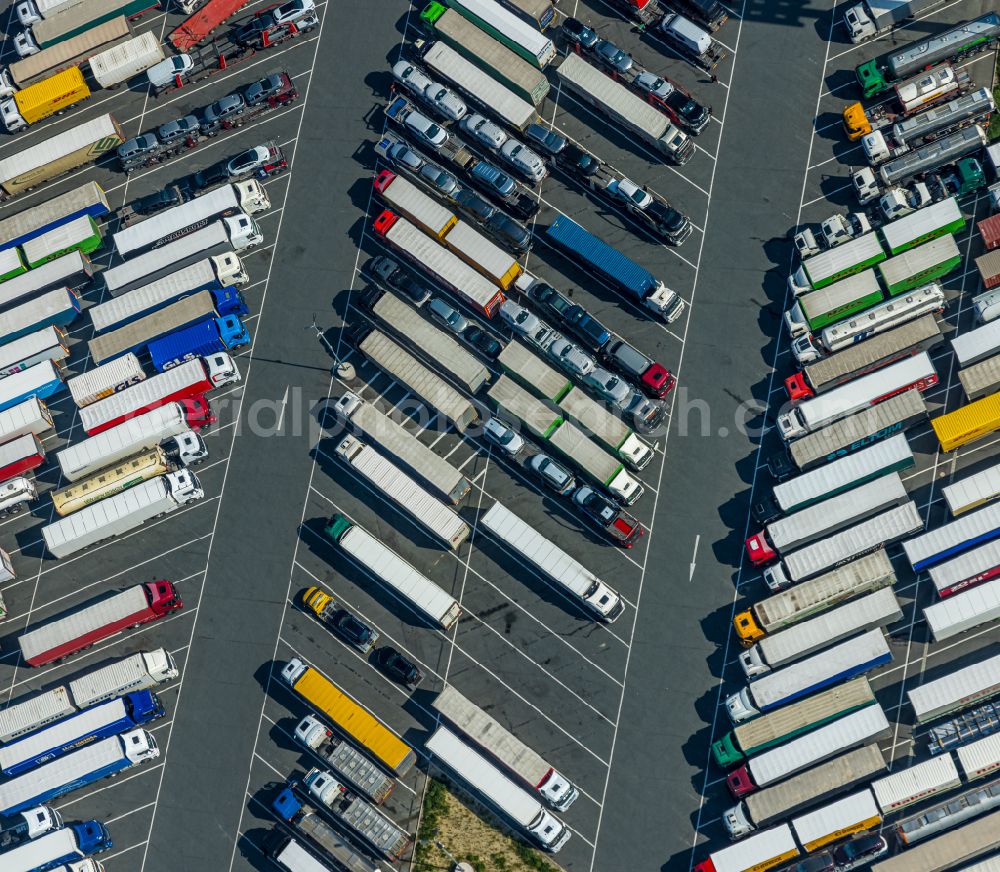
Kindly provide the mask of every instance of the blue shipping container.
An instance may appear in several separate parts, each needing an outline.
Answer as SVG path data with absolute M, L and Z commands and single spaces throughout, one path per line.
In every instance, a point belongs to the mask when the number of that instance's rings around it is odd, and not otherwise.
M 60 374 L 51 361 L 44 361 L 0 380 L 0 411 L 3 411 L 33 397 L 43 400 L 64 389 L 65 385 Z
M 210 354 L 240 347 L 249 344 L 250 338 L 247 329 L 236 315 L 229 315 L 190 326 L 153 341 L 148 346 L 149 353 L 156 371 L 162 372 L 192 359 L 204 357 Z

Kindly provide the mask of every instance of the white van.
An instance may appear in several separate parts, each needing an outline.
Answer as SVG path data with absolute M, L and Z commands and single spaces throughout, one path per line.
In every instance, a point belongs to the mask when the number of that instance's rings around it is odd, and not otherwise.
M 667 14 L 661 23 L 661 28 L 667 40 L 673 43 L 684 53 L 698 57 L 702 57 L 710 52 L 712 45 L 712 40 L 708 32 L 699 27 L 683 16 L 678 14 Z

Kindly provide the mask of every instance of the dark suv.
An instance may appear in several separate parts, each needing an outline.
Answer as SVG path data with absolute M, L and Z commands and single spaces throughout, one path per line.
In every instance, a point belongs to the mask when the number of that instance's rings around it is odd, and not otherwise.
M 184 201 L 181 193 L 177 186 L 171 185 L 163 189 L 136 199 L 130 205 L 131 211 L 136 214 L 148 216 L 180 204 Z

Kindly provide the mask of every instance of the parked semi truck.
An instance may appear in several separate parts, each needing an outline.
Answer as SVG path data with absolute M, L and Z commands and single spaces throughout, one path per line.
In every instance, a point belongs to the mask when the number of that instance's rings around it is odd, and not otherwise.
M 778 866 L 799 856 L 800 851 L 790 826 L 785 823 L 773 828 L 762 831 L 751 836 L 737 844 L 714 851 L 704 860 L 694 865 L 693 872 L 745 872 L 756 869 L 767 869 Z
M 0 101 L 0 117 L 9 133 L 14 133 L 27 129 L 30 124 L 35 124 L 50 116 L 64 112 L 90 97 L 91 92 L 80 69 L 74 65 L 25 88 Z
M 695 153 L 694 142 L 672 123 L 666 115 L 586 61 L 579 54 L 569 53 L 558 66 L 557 73 L 561 83 L 577 97 L 622 126 L 661 156 L 679 165 L 686 163 Z
M 991 699 L 1000 693 L 1000 654 L 971 664 L 907 690 L 907 695 L 914 712 L 917 724 L 923 724 Z
M 48 326 L 38 331 L 4 344 L 0 349 L 0 378 L 6 377 L 43 361 L 48 360 L 58 365 L 64 365 L 70 354 L 65 335 L 58 327 Z
M 346 436 L 337 447 L 334 452 L 355 473 L 365 480 L 369 486 L 395 505 L 397 509 L 408 515 L 434 539 L 452 550 L 456 550 L 469 536 L 471 531 L 451 507 L 432 496 L 415 481 L 398 467 L 370 446 L 353 436 Z
M 42 805 L 13 815 L 0 818 L 0 853 L 52 831 L 60 829 L 64 826 L 62 815 L 52 807 L 46 805 Z
M 77 318 L 81 310 L 81 301 L 73 291 L 66 287 L 61 287 L 45 293 L 0 314 L 0 330 L 9 341 L 24 337 L 40 329 L 51 326 L 65 328 Z
M 158 620 L 173 611 L 183 608 L 183 603 L 173 583 L 161 580 L 134 586 L 63 617 L 26 632 L 18 637 L 18 645 L 23 659 L 30 666 L 40 666 L 67 657 L 101 640 L 117 634 L 132 626 Z
M 204 492 L 198 479 L 191 470 L 181 469 L 147 481 L 81 509 L 42 528 L 42 534 L 47 548 L 52 555 L 60 559 L 76 552 L 135 529 L 154 517 L 172 512 L 204 497 Z
M 32 397 L 44 400 L 62 391 L 65 387 L 61 373 L 49 359 L 0 380 L 0 412 L 22 403 Z
M 993 621 L 1000 617 L 1000 578 L 977 585 L 972 589 L 925 607 L 924 616 L 934 641 L 941 642 L 974 628 Z
M 146 375 L 137 357 L 130 352 L 106 363 L 95 367 L 69 379 L 66 384 L 74 401 L 81 408 L 144 380 Z
M 859 785 L 886 769 L 886 760 L 876 744 L 869 744 L 832 759 L 770 787 L 746 795 L 739 803 L 723 813 L 723 821 L 730 839 L 738 839 L 786 817 L 793 811 L 800 811 Z
M 52 416 L 46 405 L 36 398 L 31 398 L 0 413 L 0 440 L 8 441 L 24 434 L 31 433 L 39 436 L 54 428 Z
M 866 0 L 848 8 L 844 14 L 844 23 L 848 30 L 852 43 L 857 44 L 885 33 L 902 24 L 909 21 L 941 4 L 944 0 Z
M 506 767 L 509 771 L 537 793 L 544 801 L 557 810 L 564 811 L 569 808 L 579 795 L 578 789 L 565 777 L 508 729 L 457 691 L 453 686 L 447 685 L 431 702 L 435 710 L 469 740 Z
M 84 255 L 90 255 L 100 248 L 103 242 L 100 228 L 94 220 L 88 216 L 83 216 L 25 242 L 22 248 L 23 256 L 29 267 L 35 268 L 73 251 L 78 251 Z
M 895 574 L 883 548 L 822 575 L 764 599 L 736 615 L 733 621 L 737 637 L 743 647 L 749 647 L 769 634 L 798 623 L 848 599 L 877 591 L 895 583 Z
M 281 676 L 291 689 L 325 716 L 339 730 L 364 749 L 388 771 L 401 778 L 412 766 L 416 760 L 414 751 L 376 718 L 345 694 L 327 678 L 310 665 L 294 657 L 282 669 Z
M 324 532 L 336 545 L 370 574 L 381 581 L 399 597 L 406 600 L 423 617 L 441 629 L 448 630 L 461 616 L 461 607 L 453 597 L 360 526 L 354 524 L 341 515 L 335 515 Z
M 107 49 L 124 42 L 132 37 L 130 22 L 124 15 L 119 15 L 62 42 L 27 57 L 12 61 L 5 71 L 0 73 L 0 93 L 7 92 L 12 93 L 19 88 L 25 88 L 71 66 L 82 66 L 92 57 Z
M 100 218 L 107 214 L 110 210 L 105 194 L 96 182 L 88 182 L 65 193 L 53 197 L 40 204 L 23 210 L 0 220 L 0 250 L 20 246 L 34 238 L 80 217 Z
M 355 791 L 367 797 L 377 804 L 383 803 L 395 787 L 395 781 L 360 751 L 326 727 L 315 716 L 307 715 L 296 726 L 294 738 L 304 749 L 315 756 L 319 762 L 331 768 Z
M 84 860 L 89 855 L 98 854 L 110 849 L 113 843 L 106 826 L 97 820 L 72 824 L 3 851 L 1 855 L 5 872 L 36 872 L 40 870 L 65 869 L 70 867 L 61 864 L 69 864 Z
M 570 838 L 571 830 L 544 808 L 540 802 L 512 781 L 487 759 L 467 745 L 445 727 L 439 726 L 425 744 L 426 750 L 432 755 L 432 759 L 454 776 L 467 788 L 472 790 L 478 798 L 483 798 L 537 845 L 547 851 L 554 853 L 560 850 Z
M 0 188 L 7 198 L 35 188 L 44 183 L 94 161 L 110 150 L 115 149 L 124 139 L 121 127 L 112 115 L 107 114 L 83 123 L 19 151 L 0 161 Z
M 539 575 L 550 582 L 599 620 L 611 622 L 618 618 L 625 608 L 619 594 L 568 554 L 497 501 L 488 511 L 480 515 L 478 522 L 499 544 L 510 550 Z
M 789 276 L 788 283 L 789 290 L 797 297 L 822 288 L 863 271 L 885 259 L 886 255 L 877 233 L 869 232 L 841 245 L 803 259 L 797 270 Z
M 838 718 L 873 704 L 876 700 L 866 677 L 853 678 L 841 685 L 830 688 L 735 726 L 730 732 L 711 744 L 714 760 L 721 768 L 728 769 L 747 758 L 822 726 Z
M 45 802 L 158 757 L 160 752 L 153 736 L 142 728 L 111 738 L 104 739 L 45 764 L 37 769 L 0 784 L 0 813 L 10 815 Z
M 0 284 L 0 305 L 7 307 L 16 303 L 21 303 L 43 291 L 56 287 L 77 285 L 81 279 L 85 280 L 92 275 L 93 270 L 89 259 L 78 251 L 74 251 L 6 281 Z
M 961 256 L 953 235 L 947 234 L 924 243 L 891 258 L 878 265 L 877 269 L 884 285 L 891 296 L 921 287 L 927 283 L 943 277 L 959 267 L 961 263 Z
M 994 539 L 978 547 L 965 552 L 952 559 L 930 567 L 927 572 L 938 594 L 942 598 L 949 597 L 958 592 L 985 582 L 1000 575 L 1000 541 Z
M 135 416 L 175 401 L 201 397 L 211 390 L 240 381 L 241 377 L 233 359 L 227 353 L 219 352 L 206 358 L 187 362 L 80 409 L 80 418 L 84 429 L 90 436 L 100 433 Z
M 915 572 L 919 572 L 981 544 L 1000 537 L 1000 504 L 994 503 L 977 510 L 963 514 L 959 518 L 904 543 L 904 551 Z
M 579 266 L 600 276 L 619 293 L 635 303 L 661 316 L 669 323 L 678 319 L 684 310 L 684 301 L 673 291 L 644 268 L 584 229 L 566 216 L 558 216 L 545 230 L 544 239 L 572 259 Z M 567 60 L 575 59 L 576 55 L 571 55 Z
M 735 724 L 794 701 L 826 687 L 867 672 L 891 661 L 892 657 L 882 630 L 872 630 L 784 668 L 767 674 L 726 699 L 727 712 Z

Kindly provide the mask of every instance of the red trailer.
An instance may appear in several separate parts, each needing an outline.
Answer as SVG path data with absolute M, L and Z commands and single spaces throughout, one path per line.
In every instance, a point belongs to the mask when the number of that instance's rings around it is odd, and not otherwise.
M 981 277 L 983 284 L 986 289 L 991 289 L 1000 285 L 1000 251 L 993 251 L 976 258 L 975 262 Z
M 17 639 L 24 661 L 33 666 L 41 666 L 66 657 L 130 628 L 157 620 L 171 612 L 183 608 L 183 602 L 174 585 L 170 581 L 159 580 L 135 586 L 25 633 Z
M 169 40 L 179 52 L 186 52 L 207 38 L 211 32 L 246 4 L 249 0 L 210 0 L 170 33 Z
M 40 466 L 45 459 L 45 450 L 35 434 L 28 433 L 0 445 L 0 482 L 23 474 Z
M 992 250 L 1000 247 L 1000 214 L 996 214 L 984 219 L 978 222 L 977 227 L 983 239 L 986 250 Z
M 136 416 L 172 402 L 203 396 L 212 389 L 240 381 L 239 371 L 229 354 L 219 352 L 206 358 L 191 360 L 82 408 L 78 411 L 84 429 L 90 436 L 99 433 Z

